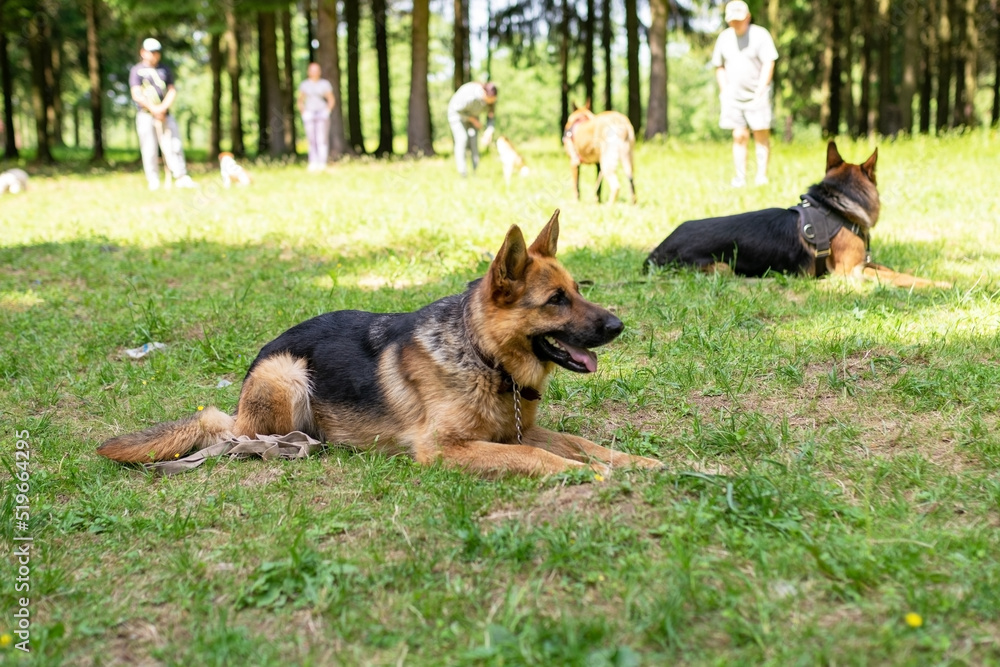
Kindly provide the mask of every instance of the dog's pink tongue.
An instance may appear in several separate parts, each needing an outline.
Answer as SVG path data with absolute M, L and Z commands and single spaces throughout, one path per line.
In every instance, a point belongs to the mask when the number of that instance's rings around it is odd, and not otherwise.
M 595 372 L 597 368 L 597 357 L 595 352 L 585 348 L 576 348 L 562 341 L 559 341 L 562 346 L 570 355 L 573 360 L 583 365 L 587 370 L 587 372 Z

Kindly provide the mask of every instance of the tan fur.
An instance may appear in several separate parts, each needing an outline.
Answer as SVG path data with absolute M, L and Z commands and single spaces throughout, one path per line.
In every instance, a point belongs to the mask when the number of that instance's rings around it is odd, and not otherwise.
M 193 416 L 178 421 L 163 423 L 141 432 L 116 437 L 106 441 L 98 448 L 97 453 L 117 461 L 135 463 L 168 460 L 198 449 L 204 448 L 233 436 L 234 419 L 211 406 Z
M 951 283 L 920 278 L 879 265 L 866 262 L 867 253 L 863 239 L 845 227 L 841 229 L 831 240 L 830 254 L 826 259 L 827 270 L 832 274 L 853 280 L 872 280 L 903 288 L 939 287 L 948 289 L 952 287 Z M 827 159 L 827 176 L 852 183 L 855 188 L 869 189 L 874 193 L 872 211 L 866 211 L 860 208 L 853 208 L 845 212 L 852 220 L 863 227 L 866 233 L 870 234 L 873 227 L 877 224 L 880 212 L 880 204 L 877 196 L 875 171 L 878 155 L 877 148 L 863 164 L 852 164 L 844 161 L 833 141 L 828 144 Z M 816 273 L 814 266 L 810 272 Z
M 280 354 L 265 360 L 258 365 L 244 383 L 241 392 L 235 427 L 236 435 L 283 434 L 296 430 L 312 432 L 312 414 L 310 406 L 310 385 L 305 359 L 296 359 L 287 354 Z
M 521 398 L 522 444 L 518 444 L 513 393 L 504 387 L 504 376 L 495 370 L 501 366 L 519 385 L 543 393 L 555 363 L 541 360 L 533 351 L 531 337 L 553 331 L 588 331 L 611 314 L 583 298 L 571 276 L 555 258 L 559 231 L 557 211 L 530 247 L 517 226 L 511 227 L 485 278 L 467 294 L 461 322 L 417 326 L 411 336 L 391 344 L 380 354 L 375 372 L 380 396 L 376 409 L 334 404 L 317 395 L 305 360 L 283 353 L 268 357 L 253 367 L 243 385 L 235 421 L 212 408 L 193 419 L 165 424 L 145 432 L 111 439 L 97 451 L 117 461 L 143 461 L 170 458 L 231 435 L 282 434 L 295 430 L 305 431 L 330 443 L 358 450 L 377 450 L 390 454 L 406 453 L 422 464 L 441 463 L 486 475 L 510 473 L 540 476 L 584 467 L 605 475 L 613 467 L 633 466 L 659 468 L 660 462 L 607 449 L 580 437 L 543 429 L 535 424 L 539 401 Z M 549 308 L 548 299 L 560 288 L 570 303 Z M 494 360 L 494 367 L 467 353 L 471 341 L 483 358 Z
M 499 136 L 496 140 L 497 151 L 502 167 L 506 185 L 509 186 L 511 178 L 514 172 L 518 172 L 523 176 L 528 174 L 529 171 L 522 157 L 507 138 L 503 136 Z
M 241 186 L 246 186 L 251 185 L 252 179 L 250 175 L 243 166 L 239 165 L 235 160 L 233 153 L 229 152 L 221 152 L 219 155 L 220 171 L 224 188 L 229 188 L 234 181 Z
M 616 170 L 621 164 L 630 185 L 632 203 L 636 203 L 637 199 L 633 180 L 635 132 L 628 118 L 619 112 L 605 111 L 595 115 L 589 108 L 589 104 L 584 107 L 575 109 L 567 119 L 563 143 L 570 160 L 574 189 L 579 200 L 579 164 L 596 164 L 600 166 L 601 179 L 606 179 L 611 189 L 609 201 L 614 202 L 621 187 Z M 596 187 L 599 193 L 600 179 Z

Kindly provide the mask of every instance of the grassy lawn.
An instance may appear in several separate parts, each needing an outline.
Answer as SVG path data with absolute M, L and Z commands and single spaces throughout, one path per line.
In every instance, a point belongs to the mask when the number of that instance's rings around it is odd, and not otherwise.
M 1000 664 L 1000 209 L 996 134 L 881 144 L 878 171 L 884 211 L 873 238 L 874 261 L 956 285 L 922 292 L 789 277 L 755 280 L 674 271 L 647 278 L 638 270 L 646 253 L 683 219 L 788 205 L 822 176 L 826 147 L 816 140 L 775 147 L 769 187 L 731 190 L 728 143 L 641 145 L 637 161 L 638 206 L 573 201 L 566 164 L 553 140 L 526 146 L 532 174 L 505 187 L 495 155 L 486 155 L 476 178 L 458 180 L 449 157 L 387 163 L 359 160 L 315 176 L 300 166 L 255 167 L 252 189 L 221 190 L 215 173 L 194 173 L 201 190 L 147 193 L 141 173 L 67 174 L 34 179 L 28 195 L 0 198 L 0 452 L 12 470 L 17 431 L 30 432 L 31 656 L 0 648 L 0 662 L 47 664 L 281 665 Z M 600 370 L 590 377 L 557 371 L 541 411 L 541 424 L 668 462 L 667 473 L 619 473 L 600 484 L 581 477 L 487 480 L 410 461 L 336 450 L 296 462 L 226 461 L 166 479 L 105 461 L 93 452 L 102 439 L 208 407 L 234 410 L 242 376 L 261 345 L 304 318 L 335 309 L 410 310 L 453 292 L 484 272 L 511 222 L 532 238 L 556 207 L 562 208 L 561 258 L 594 301 L 615 308 L 627 331 L 600 352 Z M 8 545 L 15 534 L 13 489 L 4 471 L 0 531 Z M 14 610 L 16 563 L 12 556 L 1 565 L 0 604 Z M 155 340 L 168 347 L 139 361 L 123 359 L 122 351 Z M 853 163 L 869 157 L 873 144 L 841 142 L 840 151 Z M 0 633 L 10 632 L 10 613 L 0 619 Z

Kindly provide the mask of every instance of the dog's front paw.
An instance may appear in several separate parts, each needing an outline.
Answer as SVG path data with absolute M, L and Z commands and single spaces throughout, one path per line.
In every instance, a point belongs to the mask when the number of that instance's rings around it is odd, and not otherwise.
M 634 467 L 639 468 L 653 469 L 656 470 L 666 469 L 666 465 L 664 462 L 651 458 L 640 456 L 631 456 L 629 464 Z

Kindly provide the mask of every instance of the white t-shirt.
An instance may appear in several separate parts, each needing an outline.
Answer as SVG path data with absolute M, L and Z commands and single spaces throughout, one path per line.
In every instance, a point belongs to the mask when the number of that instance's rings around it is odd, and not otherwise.
M 305 94 L 303 109 L 303 113 L 328 112 L 328 107 L 326 96 L 328 93 L 332 93 L 332 85 L 327 79 L 312 80 L 307 78 L 300 83 L 299 91 Z
M 480 82 L 469 82 L 459 87 L 449 101 L 448 110 L 449 120 L 456 119 L 464 119 L 470 116 L 478 117 L 488 111 L 485 88 Z
M 724 67 L 727 84 L 727 96 L 734 101 L 745 102 L 754 99 L 763 66 L 778 59 L 778 54 L 769 32 L 761 26 L 751 24 L 744 36 L 738 36 L 733 28 L 727 28 L 718 36 L 711 62 L 715 68 Z

